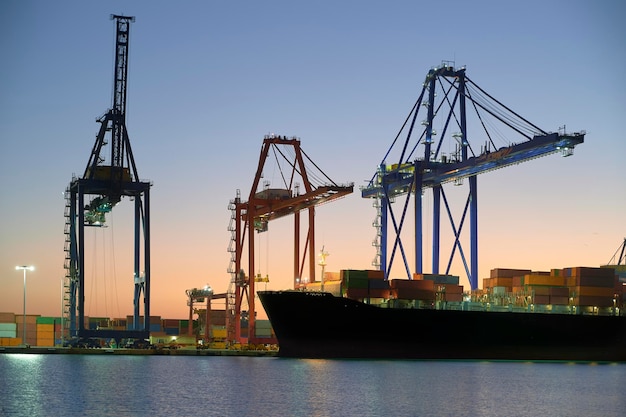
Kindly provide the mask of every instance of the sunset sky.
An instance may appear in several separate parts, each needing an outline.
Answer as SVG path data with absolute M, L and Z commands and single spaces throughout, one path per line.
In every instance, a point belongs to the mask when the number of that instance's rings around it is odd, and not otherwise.
M 109 14 L 135 15 L 130 36 L 127 126 L 140 178 L 151 181 L 152 314 L 168 318 L 187 318 L 185 290 L 209 284 L 217 293 L 228 289 L 230 203 L 239 189 L 244 199 L 250 192 L 264 135 L 298 136 L 305 151 L 335 183 L 355 182 L 354 194 L 318 208 L 316 215 L 316 253 L 323 247 L 329 252 L 326 271 L 372 268 L 375 211 L 370 200 L 362 199 L 358 188 L 371 178 L 419 94 L 427 71 L 445 60 L 467 68 L 467 76 L 500 101 L 545 131 L 556 131 L 565 124 L 569 132 L 587 130 L 585 141 L 569 159 L 553 155 L 479 176 L 479 285 L 493 267 L 537 269 L 605 265 L 626 236 L 625 138 L 626 88 L 623 77 L 626 66 L 626 5 L 621 1 L 466 1 L 430 2 L 408 1 L 110 1 L 104 2 L 7 0 L 0 3 L 0 90 L 0 312 L 22 313 L 23 277 L 15 265 L 34 265 L 36 270 L 27 274 L 27 314 L 61 315 L 61 282 L 64 275 L 64 191 L 74 174 L 82 176 L 100 125 L 95 120 L 111 107 L 115 25 Z M 132 203 L 126 198 L 107 218 L 108 227 L 87 232 L 86 316 L 121 317 L 132 314 Z M 268 233 L 256 236 L 258 273 L 271 277 L 267 289 L 286 289 L 292 284 L 292 217 L 270 223 Z M 267 170 L 263 178 L 278 184 L 278 172 Z M 430 269 L 430 249 L 424 249 L 425 268 Z M 424 195 L 425 207 L 432 203 L 428 193 Z

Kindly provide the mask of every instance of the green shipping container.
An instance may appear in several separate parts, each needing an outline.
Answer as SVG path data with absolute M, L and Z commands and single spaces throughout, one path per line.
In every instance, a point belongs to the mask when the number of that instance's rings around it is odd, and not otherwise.
M 37 317 L 36 322 L 36 324 L 55 324 L 55 320 L 58 321 L 60 321 L 61 320 L 53 317 Z

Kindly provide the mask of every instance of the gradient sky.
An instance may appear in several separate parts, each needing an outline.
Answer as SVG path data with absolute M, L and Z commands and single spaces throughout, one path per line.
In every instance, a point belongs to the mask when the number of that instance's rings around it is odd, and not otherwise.
M 28 273 L 27 313 L 60 316 L 64 255 L 64 191 L 74 174 L 83 174 L 100 125 L 94 121 L 111 107 L 115 24 L 109 14 L 135 15 L 131 30 L 127 125 L 140 178 L 151 180 L 152 314 L 168 318 L 187 317 L 185 290 L 210 284 L 217 293 L 228 288 L 230 202 L 238 189 L 247 197 L 256 171 L 263 136 L 270 133 L 299 137 L 306 153 L 337 183 L 355 182 L 355 194 L 316 210 L 317 245 L 329 251 L 327 271 L 372 268 L 375 209 L 357 191 L 371 177 L 420 92 L 426 72 L 446 59 L 466 68 L 468 76 L 489 93 L 544 130 L 588 131 L 584 142 L 569 159 L 554 155 L 479 176 L 479 285 L 493 267 L 542 269 L 606 264 L 626 235 L 625 132 L 626 5 L 621 1 L 454 1 L 443 2 L 393 1 L 181 1 L 110 1 L 104 2 L 6 0 L 0 3 L 0 89 L 0 311 L 22 313 L 22 273 L 14 269 L 17 264 L 33 264 L 37 270 Z M 90 316 L 123 317 L 132 313 L 132 204 L 125 199 L 108 218 L 109 228 L 89 232 L 85 313 Z M 269 289 L 283 289 L 291 286 L 292 217 L 271 223 L 268 233 L 258 236 L 258 272 L 270 275 Z M 430 268 L 428 248 L 425 252 L 426 268 Z

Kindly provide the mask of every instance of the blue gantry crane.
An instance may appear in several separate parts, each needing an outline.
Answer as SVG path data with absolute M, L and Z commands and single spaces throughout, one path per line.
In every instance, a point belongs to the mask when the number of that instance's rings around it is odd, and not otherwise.
M 442 202 L 451 225 L 454 243 L 444 273 L 448 275 L 456 254 L 460 256 L 472 290 L 478 288 L 478 228 L 477 175 L 560 151 L 563 156 L 571 156 L 575 146 L 583 143 L 585 132 L 567 134 L 564 127 L 557 133 L 549 133 L 531 123 L 491 96 L 468 77 L 465 68 L 455 68 L 453 63 L 443 62 L 440 66 L 429 70 L 417 100 L 370 181 L 361 189 L 362 197 L 374 199 L 377 215 L 374 225 L 377 231 L 373 245 L 377 250 L 373 265 L 383 270 L 387 279 L 399 251 L 408 278 L 412 279 L 407 253 L 400 234 L 405 226 L 411 200 L 414 208 L 414 244 L 415 250 L 414 273 L 423 273 L 423 214 L 422 193 L 429 188 L 433 190 L 432 258 L 432 274 L 440 274 L 441 220 Z M 447 183 L 461 185 L 465 178 L 469 184 L 469 192 L 460 219 L 455 220 L 443 187 Z M 469 211 L 469 261 L 460 241 Z M 400 201 L 401 196 L 406 199 L 399 209 L 394 211 L 392 203 Z M 515 142 L 510 141 L 504 134 L 505 130 L 517 138 Z M 392 232 L 392 248 L 388 251 L 389 228 Z M 423 153 L 418 149 L 423 145 Z
M 116 21 L 116 36 L 113 101 L 112 107 L 98 120 L 100 127 L 91 155 L 82 177 L 72 179 L 66 190 L 65 263 L 66 274 L 64 286 L 64 309 L 65 323 L 64 336 L 83 338 L 97 337 L 145 339 L 149 337 L 150 297 L 150 227 L 149 194 L 151 183 L 139 179 L 126 127 L 126 105 L 130 24 L 135 17 L 111 15 L 111 19 Z M 134 320 L 127 331 L 87 329 L 85 325 L 85 227 L 101 227 L 105 224 L 106 216 L 126 195 L 134 201 L 135 208 L 134 249 Z M 140 322 L 140 308 L 143 301 L 143 323 Z

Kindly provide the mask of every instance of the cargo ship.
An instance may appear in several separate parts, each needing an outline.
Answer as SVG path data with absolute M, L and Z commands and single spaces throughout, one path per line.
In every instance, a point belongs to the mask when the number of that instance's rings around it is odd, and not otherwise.
M 615 300 L 622 295 L 614 292 L 622 286 L 611 270 L 597 272 L 600 268 L 566 269 L 570 277 L 532 274 L 511 278 L 512 283 L 517 277 L 517 291 L 500 291 L 497 286 L 471 293 L 461 294 L 461 299 L 454 295 L 459 284 L 436 284 L 438 279 L 390 280 L 386 289 L 379 278 L 350 278 L 350 272 L 342 271 L 342 281 L 327 285 L 328 290 L 305 288 L 281 291 L 259 291 L 258 295 L 270 320 L 279 344 L 279 356 L 301 358 L 376 358 L 387 359 L 569 361 L 626 362 L 626 320 Z M 565 297 L 567 304 L 535 304 L 535 299 L 549 303 L 551 298 L 541 299 L 541 287 L 547 295 L 551 292 L 562 293 L 564 287 L 572 296 Z M 608 294 L 591 299 L 581 295 L 593 292 Z M 575 299 L 579 303 L 593 301 L 598 305 L 574 305 Z M 538 277 L 543 277 L 544 283 L 561 285 L 537 285 Z M 557 302 L 564 297 L 558 294 L 553 300 Z M 453 292 L 446 297 L 446 287 Z

